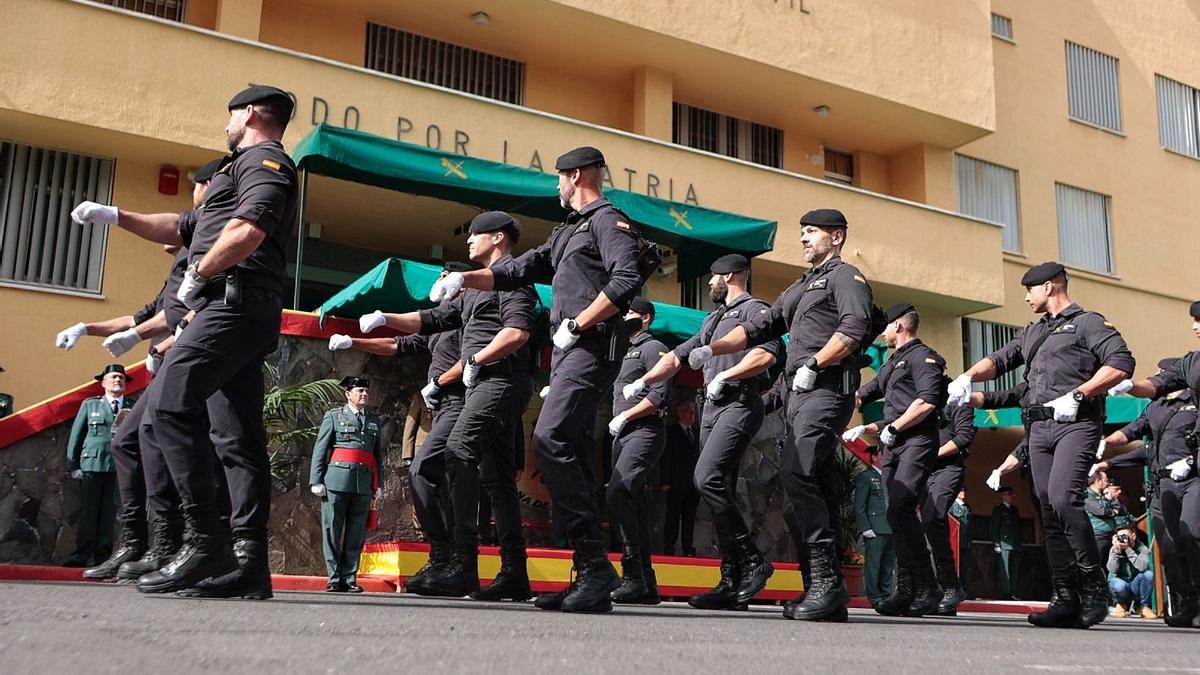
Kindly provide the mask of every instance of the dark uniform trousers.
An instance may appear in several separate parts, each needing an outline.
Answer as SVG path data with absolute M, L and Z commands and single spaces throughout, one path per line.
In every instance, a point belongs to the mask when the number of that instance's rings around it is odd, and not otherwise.
M 181 498 L 184 514 L 200 522 L 219 517 L 220 507 L 207 450 L 204 410 L 207 404 L 212 440 L 227 477 L 232 510 L 229 524 L 238 537 L 265 538 L 268 532 L 271 480 L 262 416 L 264 388 L 262 369 L 264 357 L 276 348 L 281 318 L 280 294 L 265 289 L 245 288 L 240 305 L 227 306 L 221 298 L 211 301 L 191 322 L 164 359 L 163 370 L 169 376 L 155 378 L 150 388 L 160 387 L 157 402 L 146 414 L 141 433 L 159 444 Z
M 413 495 L 414 510 L 425 536 L 431 541 L 449 542 L 451 538 L 454 519 L 449 490 L 446 450 L 451 430 L 455 427 L 465 401 L 461 394 L 447 394 L 440 398 L 434 411 L 430 430 L 414 457 L 409 469 Z
M 710 510 L 720 549 L 724 554 L 731 554 L 735 549 L 735 538 L 749 531 L 737 502 L 737 481 L 742 457 L 761 426 L 764 417 L 762 397 L 757 393 L 743 393 L 728 386 L 726 393 L 717 401 L 706 400 L 702 415 L 700 434 L 700 450 L 693 479 L 697 489 Z
M 607 502 L 613 519 L 620 530 L 621 539 L 626 546 L 636 546 L 643 556 L 648 556 L 653 548 L 652 536 L 653 530 L 650 520 L 653 504 L 645 487 L 646 480 L 650 471 L 657 465 L 664 449 L 665 437 L 662 419 L 658 414 L 652 414 L 627 423 L 619 436 L 613 442 L 612 455 L 613 459 L 612 472 L 606 491 Z
M 596 454 L 593 434 L 598 409 L 603 398 L 611 395 L 612 386 L 619 372 L 620 358 L 610 358 L 610 354 L 625 354 L 625 344 L 618 344 L 610 350 L 610 339 L 586 333 L 573 347 L 565 351 L 554 348 L 549 392 L 539 414 L 533 433 L 535 456 L 554 505 L 554 515 L 564 520 L 566 534 L 572 542 L 582 539 L 603 540 L 599 526 L 594 473 Z
M 154 489 L 156 504 L 150 508 L 157 512 L 178 510 L 178 496 L 165 469 L 165 464 L 157 448 L 143 447 L 140 441 L 140 427 L 151 398 L 148 391 L 136 401 L 128 414 L 128 419 L 117 428 L 110 449 L 110 454 L 113 460 L 120 499 L 119 519 L 127 527 L 144 526 L 147 519 L 147 500 L 152 487 L 165 477 L 166 487 Z
M 1101 421 L 1091 419 L 1065 423 L 1046 420 L 1032 422 L 1029 431 L 1030 466 L 1035 488 L 1042 510 L 1042 523 L 1046 551 L 1053 579 L 1074 588 L 1078 582 L 1079 565 L 1095 570 L 1102 565 L 1090 520 L 1084 508 L 1084 497 L 1088 473 L 1094 462 L 1095 450 L 1102 436 Z
M 923 494 L 936 461 L 938 445 L 936 432 L 925 434 L 914 431 L 912 435 L 895 446 L 885 449 L 881 470 L 887 501 L 887 519 L 893 530 L 898 566 L 919 569 L 928 565 L 929 550 L 926 544 L 926 533 L 917 512 L 919 498 Z
M 113 525 L 117 509 L 117 485 L 115 473 L 85 471 L 81 480 L 79 496 L 79 518 L 76 534 L 76 550 L 69 558 L 87 565 L 90 559 L 101 563 L 110 556 L 113 544 Z
M 950 530 L 948 520 L 950 508 L 962 488 L 965 478 L 964 467 L 952 464 L 934 470 L 927 480 L 921 496 L 921 521 L 936 564 L 942 566 L 954 564 L 954 554 L 950 539 Z
M 1160 540 L 1163 552 L 1165 577 L 1175 592 L 1193 593 L 1200 589 L 1200 477 L 1193 476 L 1178 482 L 1166 477 L 1159 479 L 1159 489 L 1153 504 L 1153 520 L 1155 536 Z
M 519 424 L 532 393 L 532 379 L 528 372 L 519 372 L 489 376 L 485 367 L 481 380 L 468 390 L 462 410 L 449 435 L 446 453 L 456 541 L 477 545 L 479 540 L 478 508 L 481 486 L 490 498 L 496 523 L 498 543 L 502 549 L 524 549 L 519 499 L 515 478 L 515 426 Z
M 841 549 L 839 514 L 840 496 L 834 455 L 838 442 L 837 434 L 846 427 L 853 414 L 854 397 L 830 388 L 818 388 L 804 393 L 791 393 L 787 398 L 788 443 L 784 446 L 781 458 L 781 476 L 784 489 L 790 501 L 797 529 L 792 529 L 798 548 L 804 550 L 811 544 L 833 545 Z

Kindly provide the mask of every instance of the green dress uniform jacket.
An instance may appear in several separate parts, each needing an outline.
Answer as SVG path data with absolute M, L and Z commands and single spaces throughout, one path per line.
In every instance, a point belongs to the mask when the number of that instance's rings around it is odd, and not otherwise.
M 67 468 L 69 472 L 79 469 L 85 472 L 114 473 L 115 469 L 109 450 L 115 426 L 115 416 L 109 402 L 102 396 L 85 399 L 78 412 L 73 423 L 67 447 Z M 128 398 L 122 398 L 121 408 L 127 410 L 133 406 Z
M 859 473 L 855 478 L 854 508 L 859 531 L 873 530 L 877 534 L 893 534 L 886 517 L 886 502 L 882 484 L 882 475 L 871 467 Z
M 382 470 L 383 459 L 380 444 L 380 417 L 364 410 L 362 429 L 352 408 L 347 405 L 327 412 L 323 418 L 314 448 L 310 476 L 310 485 L 325 484 L 326 490 L 364 495 L 374 495 L 374 476 L 369 466 L 352 462 L 330 461 L 335 448 L 351 448 L 373 453 L 377 466 Z

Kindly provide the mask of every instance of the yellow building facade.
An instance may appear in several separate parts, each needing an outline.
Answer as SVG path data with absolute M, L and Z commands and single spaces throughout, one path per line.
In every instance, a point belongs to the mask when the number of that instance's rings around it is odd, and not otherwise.
M 84 193 L 105 195 L 118 207 L 141 212 L 177 211 L 190 207 L 190 184 L 181 176 L 176 195 L 159 190 L 164 172 L 183 175 L 224 151 L 225 102 L 249 83 L 271 83 L 293 93 L 298 106 L 284 142 L 289 148 L 320 122 L 552 173 L 555 156 L 584 143 L 604 150 L 613 187 L 778 222 L 774 249 L 754 262 L 754 292 L 771 300 L 804 271 L 797 219 L 810 208 L 838 207 L 852 223 L 845 257 L 869 276 L 880 304 L 909 300 L 922 310 L 924 336 L 958 370 L 965 359 L 1031 318 L 1018 279 L 1030 265 L 1056 258 L 1071 264 L 1073 297 L 1117 323 L 1139 358 L 1139 374 L 1149 374 L 1156 359 L 1192 348 L 1186 309 L 1200 285 L 1190 243 L 1200 212 L 1191 196 L 1200 192 L 1196 122 L 1200 109 L 1200 8 L 1184 0 L 1131 4 L 1101 0 L 1028 3 L 1011 0 L 836 0 L 507 0 L 0 0 L 0 207 L 0 366 L 0 386 L 22 409 L 87 379 L 110 359 L 93 337 L 66 353 L 53 348 L 54 334 L 70 324 L 132 313 L 155 295 L 170 263 L 158 248 L 120 230 L 79 232 L 53 204 Z M 464 255 L 461 227 L 475 211 L 467 206 L 315 177 L 309 189 L 301 309 L 308 310 L 388 255 L 427 260 Z M 697 281 L 678 278 L 670 259 L 648 291 L 659 302 L 692 302 Z M 545 235 L 550 223 L 530 223 L 523 248 Z

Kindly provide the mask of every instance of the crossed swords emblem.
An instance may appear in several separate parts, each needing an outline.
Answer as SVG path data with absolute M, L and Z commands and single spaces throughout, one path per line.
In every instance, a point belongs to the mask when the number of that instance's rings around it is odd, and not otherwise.
M 461 168 L 465 160 L 455 163 L 447 158 L 443 157 L 440 161 L 441 166 L 448 170 L 444 173 L 444 177 L 448 177 L 452 174 L 466 181 L 469 177 L 463 172 Z

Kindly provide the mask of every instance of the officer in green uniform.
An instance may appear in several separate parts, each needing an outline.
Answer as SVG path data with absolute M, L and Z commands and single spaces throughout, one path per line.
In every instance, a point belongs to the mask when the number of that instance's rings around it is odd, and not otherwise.
M 882 454 L 878 447 L 871 446 L 868 451 L 872 465 L 858 474 L 854 480 L 854 510 L 859 530 L 864 541 L 863 590 L 873 606 L 891 594 L 894 587 L 894 576 L 896 560 L 891 528 L 886 517 L 887 508 L 880 469 Z
M 105 395 L 86 399 L 81 406 L 74 421 L 67 446 L 67 469 L 73 478 L 80 480 L 79 513 L 76 535 L 76 548 L 65 564 L 69 567 L 83 567 L 106 560 L 111 552 L 117 501 L 115 469 L 109 450 L 114 430 L 132 404 L 124 396 L 127 379 L 123 365 L 110 364 L 94 378 L 102 384 Z
M 346 393 L 347 405 L 325 413 L 314 448 L 310 476 L 311 492 L 322 499 L 323 545 L 329 579 L 326 591 L 360 593 L 364 590 L 355 583 L 367 529 L 374 529 L 375 512 L 373 502 L 381 493 L 378 468 L 383 460 L 380 439 L 380 418 L 366 410 L 369 400 L 369 379 L 364 377 L 346 376 L 339 382 Z
M 966 598 L 974 597 L 970 591 L 970 575 L 974 568 L 974 561 L 972 549 L 973 532 L 970 507 L 967 502 L 967 491 L 964 487 L 950 507 L 950 514 L 959 524 L 958 548 L 959 552 L 959 586 Z
M 1013 502 L 1013 487 L 1005 486 L 998 490 L 1002 502 L 992 510 L 990 522 L 991 537 L 997 562 L 996 581 L 997 594 L 1002 599 L 1012 599 L 1017 581 L 1022 538 L 1020 519 L 1017 507 Z

